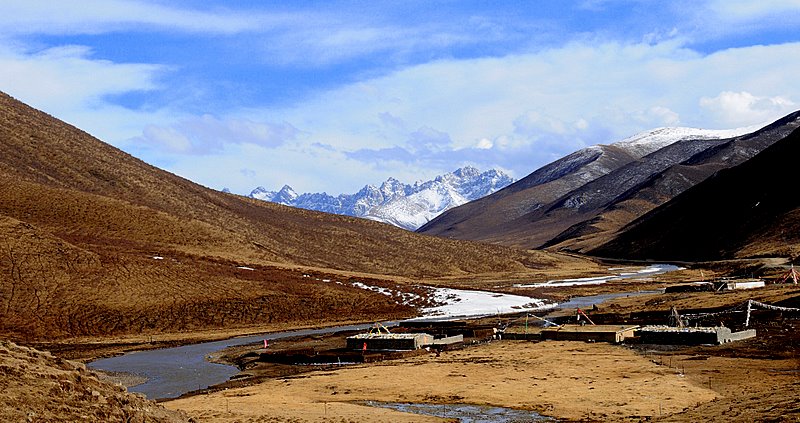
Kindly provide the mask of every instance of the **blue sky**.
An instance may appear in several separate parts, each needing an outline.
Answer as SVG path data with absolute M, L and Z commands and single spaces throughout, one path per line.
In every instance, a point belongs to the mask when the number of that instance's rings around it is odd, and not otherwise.
M 590 145 L 615 142 L 640 131 L 668 125 L 726 129 L 768 122 L 800 108 L 800 0 L 616 1 L 317 1 L 76 1 L 0 1 L 0 89 L 150 163 L 210 187 L 245 194 L 259 185 L 275 190 L 287 182 L 299 191 L 350 192 L 392 176 L 408 183 L 469 165 L 503 169 L 518 179 L 560 156 Z

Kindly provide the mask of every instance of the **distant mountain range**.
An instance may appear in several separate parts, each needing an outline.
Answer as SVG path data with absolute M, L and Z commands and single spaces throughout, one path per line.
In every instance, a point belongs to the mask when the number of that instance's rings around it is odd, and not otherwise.
M 662 128 L 646 132 L 613 144 L 594 146 L 576 152 L 543 167 L 517 182 L 491 195 L 448 211 L 420 228 L 418 232 L 451 238 L 483 241 L 526 248 L 546 248 L 585 253 L 613 239 L 629 223 L 721 170 L 743 163 L 793 131 L 800 124 L 796 113 L 763 128 L 753 127 L 722 131 L 715 131 L 686 128 Z
M 369 184 L 354 194 L 341 194 L 335 197 L 326 193 L 311 193 L 297 194 L 288 184 L 278 191 L 269 191 L 260 186 L 250 193 L 249 197 L 294 207 L 331 213 L 365 218 L 387 223 L 413 231 L 445 211 L 493 193 L 514 182 L 513 178 L 498 170 L 489 170 L 481 173 L 477 168 L 467 166 L 425 182 L 417 182 L 412 185 L 403 183 L 391 177 L 378 187 Z

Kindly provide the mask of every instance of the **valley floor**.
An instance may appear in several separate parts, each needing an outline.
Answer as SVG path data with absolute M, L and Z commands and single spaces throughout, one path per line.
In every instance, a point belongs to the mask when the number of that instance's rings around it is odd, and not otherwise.
M 363 405 L 364 401 L 492 405 L 533 411 L 565 421 L 647 421 L 708 422 L 800 421 L 796 395 L 800 390 L 800 320 L 795 315 L 756 320 L 758 338 L 715 347 L 688 347 L 620 346 L 599 343 L 565 342 L 496 341 L 460 350 L 419 355 L 399 360 L 288 375 L 278 374 L 260 378 L 247 386 L 229 388 L 161 403 L 169 409 L 180 410 L 197 421 L 226 422 L 253 422 L 378 421 L 391 422 L 444 420 Z M 672 304 L 682 310 L 727 308 L 749 298 L 790 307 L 800 307 L 800 288 L 794 284 L 739 292 L 661 294 L 617 299 L 594 310 L 607 318 L 625 320 L 635 313 L 648 312 L 665 317 Z M 130 349 L 172 345 L 239 334 L 242 328 L 222 333 L 197 333 L 174 336 L 104 338 L 103 344 L 89 338 L 48 348 L 60 357 L 86 358 Z M 572 294 L 592 294 L 596 291 L 645 289 L 673 282 L 664 278 L 691 279 L 675 273 L 649 281 L 632 281 L 567 289 Z M 509 282 L 507 292 L 515 292 Z M 495 282 L 486 280 L 484 288 Z M 524 314 L 515 323 L 524 321 Z
M 628 421 L 713 422 L 800 421 L 800 407 L 796 402 L 796 393 L 800 391 L 800 360 L 797 346 L 800 341 L 800 320 L 790 315 L 755 321 L 759 336 L 754 339 L 717 346 L 681 347 L 552 341 L 536 342 L 503 340 L 437 355 L 431 353 L 399 360 L 290 375 L 274 375 L 249 386 L 227 389 L 163 403 L 169 409 L 182 410 L 199 421 L 223 422 L 408 421 L 431 421 L 436 419 L 367 406 L 363 401 L 489 405 L 530 410 L 564 421 Z M 655 298 L 713 307 L 739 301 L 740 296 L 794 302 L 800 300 L 800 290 L 795 286 L 775 286 L 745 293 L 712 294 L 681 294 L 679 298 L 663 294 L 646 297 L 620 299 L 617 305 L 609 304 L 601 308 L 620 310 L 616 317 L 630 316 L 630 311 L 653 309 Z M 666 313 L 663 302 L 657 306 Z

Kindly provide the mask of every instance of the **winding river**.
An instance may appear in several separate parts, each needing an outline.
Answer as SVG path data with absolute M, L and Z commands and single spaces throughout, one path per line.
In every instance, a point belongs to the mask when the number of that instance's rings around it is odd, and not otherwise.
M 271 333 L 232 338 L 226 340 L 200 343 L 176 347 L 126 353 L 119 356 L 97 360 L 87 364 L 90 368 L 104 371 L 129 373 L 148 378 L 145 383 L 128 388 L 129 392 L 139 392 L 151 399 L 175 398 L 187 392 L 204 388 L 227 381 L 238 372 L 237 367 L 209 362 L 205 359 L 209 354 L 233 346 L 291 337 L 324 334 L 340 331 L 357 330 L 365 330 L 373 324 L 354 325 Z M 386 322 L 386 326 L 395 326 L 398 322 Z
M 325 334 L 341 331 L 364 330 L 372 326 L 372 324 L 353 325 L 262 334 L 162 349 L 132 352 L 119 356 L 97 360 L 87 364 L 90 368 L 104 371 L 129 373 L 148 378 L 145 383 L 129 388 L 129 391 L 142 393 L 151 399 L 162 399 L 175 398 L 187 392 L 206 388 L 226 381 L 238 373 L 238 369 L 232 366 L 208 362 L 205 358 L 211 353 L 233 346 L 291 337 Z M 575 298 L 557 306 L 561 308 L 587 308 L 613 298 L 653 293 L 659 291 L 644 291 L 627 293 L 605 294 Z M 669 265 L 653 265 L 646 273 L 650 275 L 672 271 L 679 268 Z M 608 278 L 624 278 L 643 275 L 639 273 L 615 275 Z M 386 327 L 396 326 L 399 322 L 385 322 Z

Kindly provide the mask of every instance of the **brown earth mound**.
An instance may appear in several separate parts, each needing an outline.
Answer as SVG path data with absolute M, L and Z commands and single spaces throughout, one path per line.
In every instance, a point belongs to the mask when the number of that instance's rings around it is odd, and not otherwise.
M 168 410 L 138 395 L 127 393 L 124 387 L 100 381 L 94 373 L 87 370 L 84 365 L 54 357 L 49 353 L 19 346 L 10 342 L 0 341 L 0 416 L 0 421 L 13 422 L 33 421 L 38 422 L 110 421 L 127 422 L 185 422 L 189 420 L 183 413 Z

